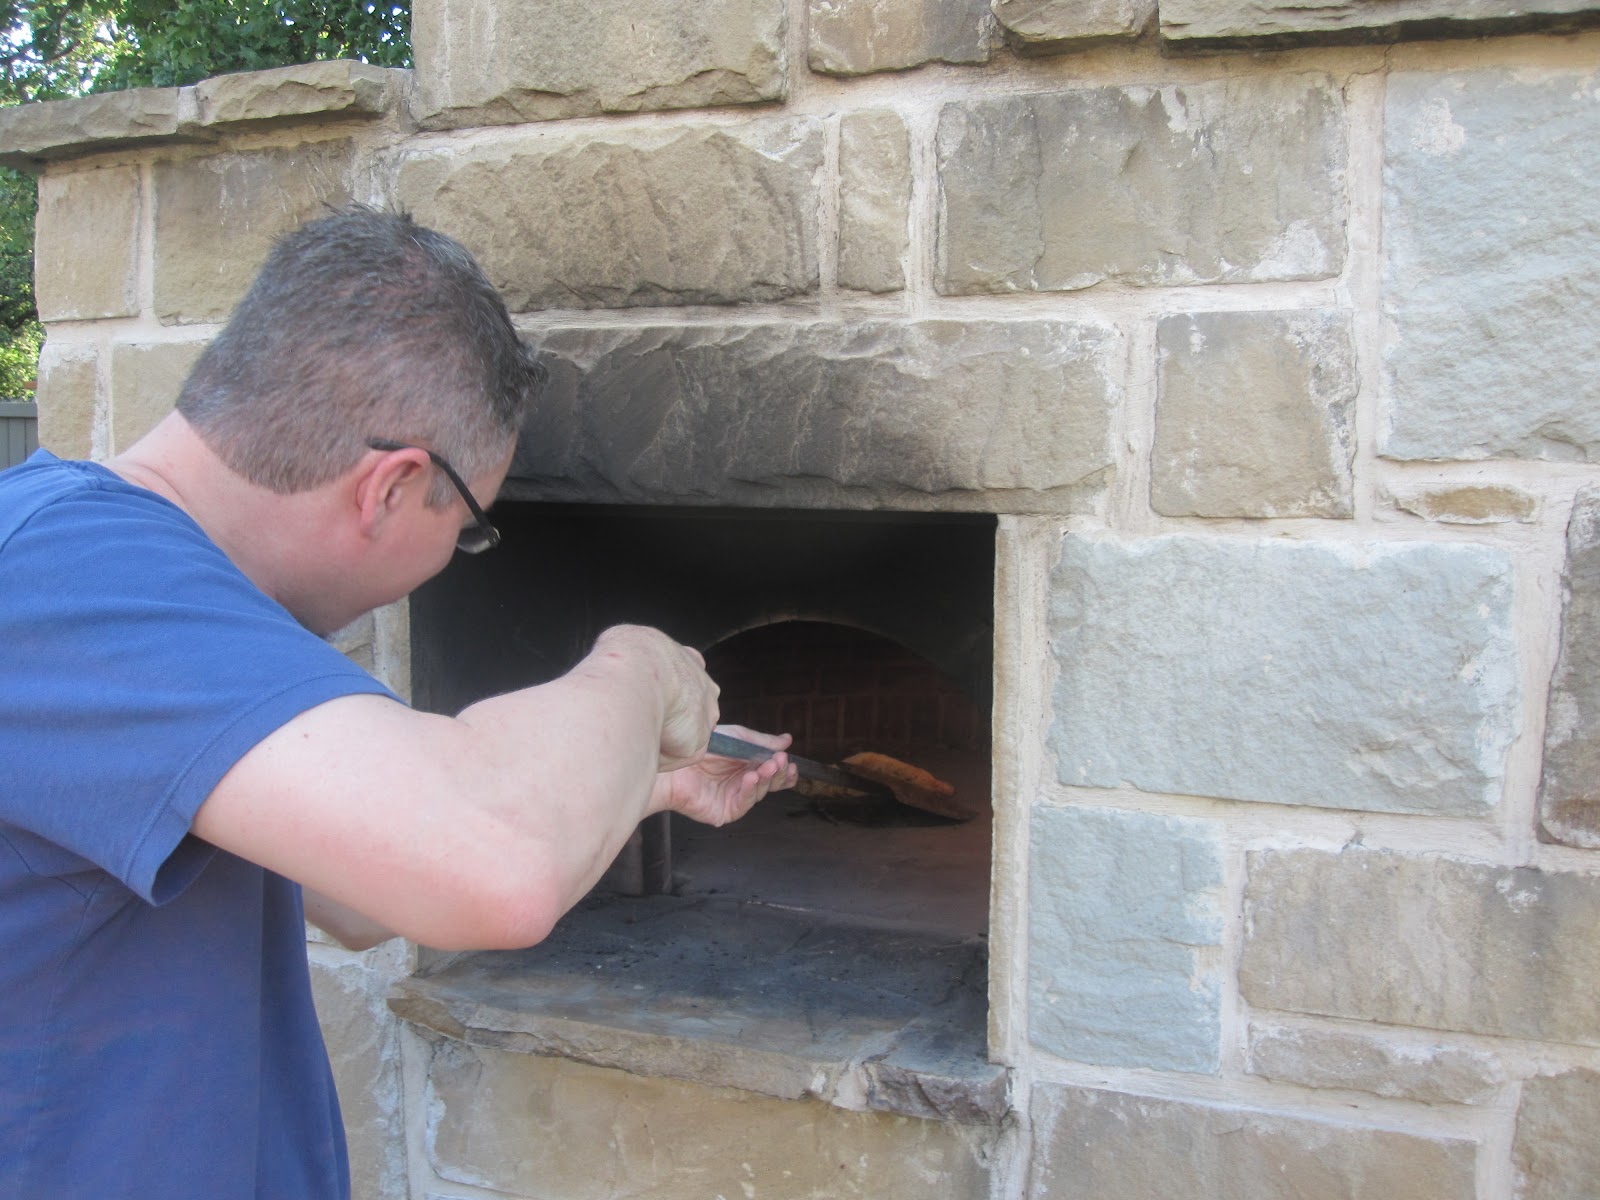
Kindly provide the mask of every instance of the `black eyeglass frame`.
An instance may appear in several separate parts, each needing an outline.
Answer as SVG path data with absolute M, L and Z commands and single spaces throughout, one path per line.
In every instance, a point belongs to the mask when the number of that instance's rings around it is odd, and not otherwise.
M 416 449 L 426 453 L 433 464 L 443 471 L 462 497 L 475 521 L 475 527 L 462 530 L 457 539 L 457 549 L 467 554 L 477 554 L 496 547 L 501 543 L 501 536 L 456 470 L 440 455 L 425 447 L 382 439 L 367 439 L 368 448 L 385 452 Z

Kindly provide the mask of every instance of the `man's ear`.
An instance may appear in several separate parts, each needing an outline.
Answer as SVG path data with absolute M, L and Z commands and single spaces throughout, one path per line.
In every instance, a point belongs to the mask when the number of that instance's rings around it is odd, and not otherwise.
M 369 451 L 356 469 L 352 498 L 357 510 L 361 535 L 368 538 L 376 537 L 388 521 L 401 513 L 407 504 L 425 501 L 430 481 L 430 462 L 424 450 L 410 447 L 392 451 Z

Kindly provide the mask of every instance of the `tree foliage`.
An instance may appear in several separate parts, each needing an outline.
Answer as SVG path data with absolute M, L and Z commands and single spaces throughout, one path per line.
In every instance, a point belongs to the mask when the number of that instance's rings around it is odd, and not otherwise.
M 352 58 L 382 66 L 410 66 L 409 0 L 0 0 L 0 105 L 65 98 L 138 86 L 184 86 L 214 75 L 337 58 Z M 20 394 L 17 388 L 31 380 L 39 342 L 32 284 L 33 221 L 36 204 L 33 178 L 0 168 L 0 396 Z

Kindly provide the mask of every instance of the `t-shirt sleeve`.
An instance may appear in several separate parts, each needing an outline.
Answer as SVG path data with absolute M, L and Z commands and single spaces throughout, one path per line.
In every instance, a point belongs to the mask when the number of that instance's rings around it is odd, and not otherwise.
M 137 488 L 103 487 L 84 490 L 42 507 L 0 544 L 0 820 L 103 869 L 149 902 L 162 903 L 182 890 L 209 858 L 210 849 L 187 834 L 196 812 L 218 781 L 249 749 L 297 714 L 337 697 L 356 694 L 394 695 L 362 669 L 305 628 L 247 579 L 184 513 Z

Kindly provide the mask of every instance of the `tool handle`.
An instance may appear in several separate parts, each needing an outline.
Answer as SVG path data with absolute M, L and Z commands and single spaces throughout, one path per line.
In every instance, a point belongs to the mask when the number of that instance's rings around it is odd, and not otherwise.
M 804 757 L 790 754 L 789 761 L 795 766 L 800 777 L 873 794 L 888 794 L 888 789 L 875 781 L 867 780 L 850 772 Z M 707 752 L 712 755 L 748 761 L 764 761 L 776 753 L 772 749 L 714 730 L 708 744 Z

